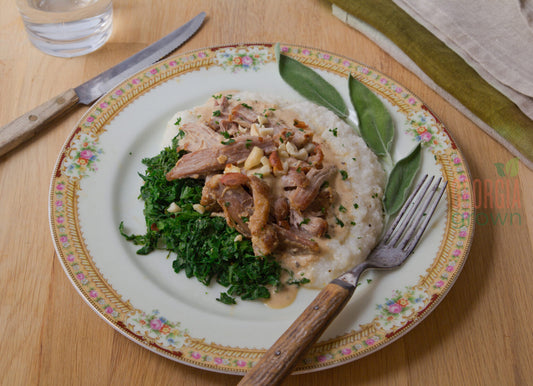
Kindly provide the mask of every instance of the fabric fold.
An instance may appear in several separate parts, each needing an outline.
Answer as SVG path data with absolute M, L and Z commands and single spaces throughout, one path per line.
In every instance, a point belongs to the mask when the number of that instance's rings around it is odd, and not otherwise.
M 475 69 L 461 55 L 461 49 L 454 50 L 449 46 L 454 46 L 445 35 L 437 36 L 420 23 L 391 0 L 375 0 L 371 2 L 359 0 L 330 0 L 333 4 L 333 11 L 335 15 L 369 37 L 438 92 L 489 134 L 522 160 L 529 168 L 533 169 L 533 121 L 525 112 L 530 105 L 533 116 L 533 99 L 498 80 L 495 76 L 481 66 Z M 520 78 L 511 73 L 505 82 L 512 84 L 520 83 Z M 530 80 L 533 88 L 533 75 L 525 74 L 524 79 Z M 512 100 L 506 95 L 509 91 L 516 94 Z M 411 4 L 420 2 L 417 0 L 405 0 Z M 527 81 L 520 84 L 528 90 Z M 528 69 L 522 65 L 522 72 Z M 472 39 L 468 36 L 465 41 Z M 523 19 L 522 14 L 517 16 Z
M 524 19 L 531 29 L 533 30 L 533 1 L 531 0 L 519 0 L 520 4 L 520 9 Z
M 448 0 L 437 2 L 428 2 L 424 0 L 392 0 L 403 10 L 461 56 L 477 71 L 482 70 L 491 75 L 493 79 L 514 90 L 529 97 L 533 97 L 533 73 L 532 69 L 533 57 L 533 35 L 522 15 L 517 0 L 500 0 L 496 2 L 489 0 L 477 0 L 473 2 L 466 2 L 462 0 Z

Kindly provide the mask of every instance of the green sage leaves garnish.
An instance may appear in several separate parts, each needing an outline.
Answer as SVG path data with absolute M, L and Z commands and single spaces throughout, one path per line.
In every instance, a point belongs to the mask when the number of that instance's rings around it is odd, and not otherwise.
M 329 83 L 317 73 L 298 61 L 280 53 L 280 48 L 278 43 L 275 47 L 276 57 L 281 78 L 305 98 L 319 105 L 326 107 L 344 120 L 348 115 L 348 110 L 340 93 Z
M 393 168 L 389 176 L 383 200 L 384 207 L 387 214 L 391 215 L 395 213 L 401 208 L 409 193 L 412 184 L 421 163 L 421 145 L 419 143 L 410 154 L 396 163 Z
M 391 149 L 394 138 L 394 127 L 391 115 L 378 97 L 362 83 L 357 80 L 350 74 L 348 80 L 348 86 L 349 96 L 358 118 L 360 134 L 372 151 L 379 156 L 383 164 L 392 168 L 388 177 L 383 203 L 385 211 L 388 215 L 392 215 L 400 209 L 408 195 L 412 184 L 420 166 L 421 160 L 421 148 L 420 144 L 407 156 L 395 164 L 391 155 Z M 275 52 L 280 74 L 283 80 L 308 100 L 328 108 L 347 123 L 354 127 L 354 122 L 350 120 L 348 110 L 342 97 L 334 87 L 314 71 L 296 60 L 280 52 L 279 42 L 275 47 Z
M 375 94 L 350 74 L 348 83 L 350 99 L 357 113 L 359 120 L 359 128 L 362 137 L 376 155 L 390 157 L 390 150 L 394 136 L 394 129 L 391 116 L 383 104 Z

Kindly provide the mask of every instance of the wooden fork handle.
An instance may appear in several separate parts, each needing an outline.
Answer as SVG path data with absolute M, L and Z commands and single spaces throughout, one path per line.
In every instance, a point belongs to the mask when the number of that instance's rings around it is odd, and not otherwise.
M 337 283 L 329 283 L 317 296 L 313 301 L 286 331 L 262 357 L 258 363 L 244 376 L 239 385 L 279 385 L 290 372 L 298 360 L 320 336 L 335 317 L 344 307 L 352 295 L 355 287 L 337 281 Z
M 4 126 L 0 128 L 0 157 L 32 137 L 43 127 L 78 103 L 79 99 L 74 89 L 69 89 L 37 107 Z

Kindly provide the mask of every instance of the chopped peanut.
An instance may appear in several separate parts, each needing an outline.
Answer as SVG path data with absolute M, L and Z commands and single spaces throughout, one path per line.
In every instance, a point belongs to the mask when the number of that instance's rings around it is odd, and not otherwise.
M 171 213 L 177 213 L 181 211 L 181 208 L 174 202 L 173 201 L 167 209 L 168 212 Z
M 241 171 L 241 169 L 235 165 L 231 164 L 227 164 L 225 167 L 223 174 L 234 173 L 240 173 Z
M 291 142 L 287 142 L 286 144 L 286 148 L 289 155 L 294 157 L 295 158 L 300 160 L 304 160 L 308 158 L 308 153 L 306 149 L 304 148 L 298 150 L 296 146 Z
M 253 123 L 250 128 L 250 135 L 255 136 L 260 136 L 259 133 L 259 126 L 257 124 Z
M 259 126 L 259 136 L 263 137 L 268 136 L 273 134 L 274 130 L 272 127 L 265 127 L 261 126 L 260 128 Z
M 268 118 L 263 115 L 259 115 L 257 119 L 259 123 L 263 125 L 267 123 L 268 123 Z
M 193 204 L 193 209 L 199 213 L 202 214 L 206 213 L 205 212 L 205 207 L 203 205 L 199 204 Z
M 264 155 L 264 153 L 262 149 L 256 146 L 254 146 L 254 147 L 247 158 L 244 164 L 244 168 L 248 170 L 260 164 L 261 163 L 261 159 Z

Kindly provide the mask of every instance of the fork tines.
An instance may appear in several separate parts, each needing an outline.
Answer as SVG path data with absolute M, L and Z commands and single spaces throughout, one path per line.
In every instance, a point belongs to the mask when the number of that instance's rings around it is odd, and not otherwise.
M 405 202 L 396 218 L 382 240 L 384 244 L 395 248 L 399 248 L 409 254 L 413 251 L 421 238 L 444 192 L 447 185 L 446 180 L 439 192 L 439 188 L 442 180 L 441 176 L 434 184 L 434 175 L 428 181 L 428 175 L 426 174 Z

